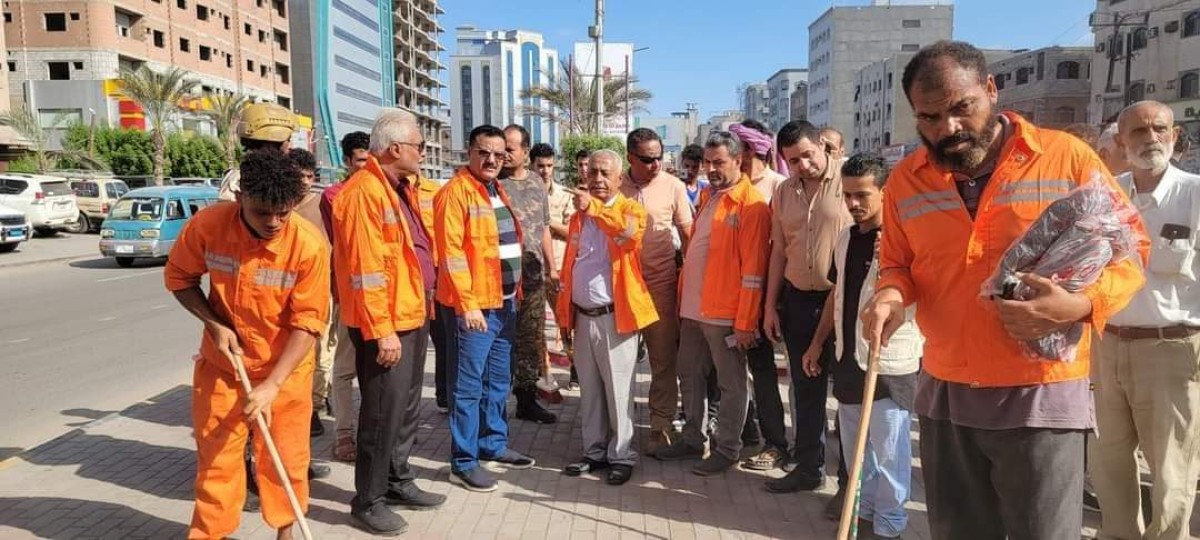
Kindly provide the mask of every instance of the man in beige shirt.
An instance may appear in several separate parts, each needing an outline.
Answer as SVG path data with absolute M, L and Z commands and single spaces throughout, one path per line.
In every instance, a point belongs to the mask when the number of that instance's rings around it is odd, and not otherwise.
M 833 343 L 827 343 L 820 359 L 821 373 L 814 377 L 807 376 L 800 363 L 813 338 L 832 284 L 829 275 L 836 240 L 840 231 L 851 224 L 852 220 L 842 200 L 840 170 L 822 142 L 817 128 L 806 121 L 793 121 L 783 127 L 778 136 L 778 146 L 788 165 L 790 176 L 778 189 L 772 203 L 772 246 L 763 326 L 768 337 L 774 342 L 784 342 L 788 351 L 794 398 L 793 424 L 797 433 L 792 455 L 797 465 L 785 478 L 768 481 L 765 485 L 770 492 L 785 493 L 819 489 L 824 482 L 827 368 L 833 356 Z
M 676 362 L 679 334 L 677 299 L 678 267 L 672 229 L 678 232 L 684 251 L 691 236 L 692 212 L 683 181 L 661 170 L 663 147 L 659 135 L 651 129 L 639 128 L 630 133 L 627 138 L 629 169 L 626 180 L 621 183 L 620 190 L 623 195 L 640 203 L 646 208 L 648 219 L 641 257 L 643 276 L 658 313 L 659 321 L 642 330 L 647 347 L 652 376 L 649 396 L 652 435 L 645 453 L 650 456 L 660 447 L 670 444 L 678 402 L 678 385 Z

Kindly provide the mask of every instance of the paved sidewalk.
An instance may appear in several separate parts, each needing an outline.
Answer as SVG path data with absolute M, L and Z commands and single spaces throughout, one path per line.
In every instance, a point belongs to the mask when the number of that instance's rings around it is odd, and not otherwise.
M 435 512 L 403 512 L 411 527 L 404 538 L 601 538 L 702 539 L 758 538 L 833 539 L 836 526 L 822 515 L 835 483 L 814 494 L 772 495 L 762 489 L 763 479 L 782 476 L 781 470 L 767 474 L 736 470 L 716 478 L 703 479 L 689 472 L 692 464 L 642 459 L 630 483 L 615 489 L 592 477 L 569 478 L 559 474 L 562 467 L 581 453 L 576 392 L 568 393 L 564 404 L 552 408 L 561 416 L 559 424 L 540 426 L 513 419 L 511 447 L 537 457 L 535 469 L 502 473 L 499 491 L 488 494 L 471 493 L 448 483 L 449 436 L 445 417 L 433 405 L 432 353 L 429 355 L 419 438 L 412 462 L 422 487 L 450 496 L 446 505 Z M 0 538 L 182 538 L 190 518 L 194 467 L 194 446 L 189 425 L 190 387 L 181 386 L 81 428 L 0 464 Z M 333 476 L 313 484 L 309 520 L 317 539 L 369 538 L 348 525 L 348 502 L 352 495 L 352 465 L 332 462 Z M 911 525 L 905 539 L 929 539 L 919 468 L 914 470 L 914 501 L 910 505 Z M 268 539 L 273 537 L 258 515 L 245 514 L 237 538 Z M 314 441 L 314 457 L 329 459 L 333 424 L 326 418 L 327 435 Z M 643 364 L 638 380 L 639 396 L 646 396 L 649 377 Z M 644 398 L 638 400 L 639 427 L 645 434 L 646 407 Z M 836 444 L 830 454 L 831 468 L 836 466 Z M 561 381 L 566 374 L 556 368 Z

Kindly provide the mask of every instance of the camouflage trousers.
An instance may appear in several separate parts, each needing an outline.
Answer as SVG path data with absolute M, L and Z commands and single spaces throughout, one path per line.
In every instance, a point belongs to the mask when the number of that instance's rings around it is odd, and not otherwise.
M 546 350 L 545 333 L 546 288 L 543 284 L 536 287 L 525 287 L 523 297 L 518 305 L 514 345 L 512 351 L 513 390 L 536 390 L 536 384 L 540 376 L 540 372 Z

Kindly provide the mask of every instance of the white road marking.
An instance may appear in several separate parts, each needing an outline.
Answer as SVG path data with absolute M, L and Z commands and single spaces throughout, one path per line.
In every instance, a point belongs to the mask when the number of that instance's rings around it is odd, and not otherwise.
M 98 322 L 104 322 L 111 321 L 117 319 L 117 317 L 115 316 L 110 316 L 99 319 L 98 318 Z
M 142 272 L 100 279 L 96 280 L 97 283 L 109 282 L 128 279 L 159 273 L 161 273 L 161 269 L 156 269 Z
M 31 338 L 23 338 L 19 339 L 11 340 L 7 343 L 12 344 L 16 344 L 25 342 L 30 341 Z
M 158 304 L 160 305 L 155 305 L 150 307 L 151 310 L 157 310 L 166 308 L 169 306 L 166 304 Z

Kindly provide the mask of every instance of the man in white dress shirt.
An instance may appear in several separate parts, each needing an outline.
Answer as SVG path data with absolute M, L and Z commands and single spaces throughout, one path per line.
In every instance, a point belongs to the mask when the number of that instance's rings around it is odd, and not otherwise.
M 1196 231 L 1200 224 L 1200 176 L 1186 173 L 1169 164 L 1176 135 L 1171 108 L 1158 102 L 1144 101 L 1132 105 L 1120 114 L 1117 142 L 1123 149 L 1132 169 L 1117 180 L 1128 191 L 1145 224 L 1151 247 L 1145 286 L 1124 310 L 1112 317 L 1093 353 L 1098 442 L 1092 455 L 1091 475 L 1104 514 L 1099 539 L 1186 540 L 1200 465 L 1200 282 L 1200 262 Z M 1146 525 L 1142 521 L 1137 453 L 1140 447 L 1151 469 L 1153 518 Z

